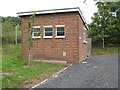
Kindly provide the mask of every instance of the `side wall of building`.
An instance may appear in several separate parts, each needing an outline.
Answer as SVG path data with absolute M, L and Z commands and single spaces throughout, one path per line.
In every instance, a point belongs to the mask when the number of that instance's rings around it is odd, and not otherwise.
M 82 21 L 78 13 L 79 12 L 73 12 L 69 13 L 63 13 L 53 14 L 37 15 L 36 17 L 35 24 L 33 25 L 37 26 L 41 26 L 41 30 L 42 30 L 41 34 L 41 38 L 35 40 L 33 48 L 33 59 L 40 60 L 63 60 L 69 62 L 67 63 L 78 64 L 79 62 L 79 60 L 85 56 L 84 52 L 85 47 L 83 43 L 78 40 L 78 37 L 82 35 L 82 31 L 81 31 L 83 26 Z M 27 24 L 29 16 L 23 16 L 22 19 L 22 59 L 24 60 L 28 59 L 29 49 L 28 50 L 27 37 Z M 55 25 L 65 25 L 65 38 L 55 38 Z M 53 38 L 50 39 L 46 38 L 48 39 L 43 38 L 43 26 L 47 26 L 48 25 L 52 25 L 53 33 Z M 66 51 L 66 56 L 63 56 L 63 52 L 65 53 Z M 84 53 L 82 53 L 83 51 Z
M 86 41 L 87 39 L 87 30 L 84 30 L 84 28 L 86 28 L 83 22 L 80 21 L 81 19 L 79 16 L 79 62 L 84 61 L 82 60 L 86 59 L 88 52 L 87 51 L 88 43 L 83 43 L 84 37 L 84 32 L 86 35 Z

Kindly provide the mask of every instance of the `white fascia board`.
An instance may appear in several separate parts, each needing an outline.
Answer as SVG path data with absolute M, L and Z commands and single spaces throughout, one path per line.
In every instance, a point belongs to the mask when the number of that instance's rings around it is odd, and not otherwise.
M 44 14 L 57 13 L 66 12 L 79 11 L 79 9 L 77 8 L 72 8 L 70 9 L 59 9 L 49 10 L 37 11 L 25 12 L 21 13 L 23 12 L 19 13 L 18 12 L 18 16 L 30 15 L 35 13 L 36 14 Z
M 82 13 L 79 7 L 74 7 L 76 8 L 70 8 L 60 9 L 46 10 L 37 11 L 23 12 L 17 13 L 19 17 L 20 16 L 31 15 L 35 13 L 36 14 L 47 14 L 56 13 L 69 12 L 78 11 L 80 15 L 81 16 L 83 21 L 84 21 L 86 28 L 89 29 L 84 18 Z
M 89 27 L 88 27 L 85 19 L 79 7 L 79 13 L 81 17 L 84 22 L 87 29 L 88 31 L 89 29 Z

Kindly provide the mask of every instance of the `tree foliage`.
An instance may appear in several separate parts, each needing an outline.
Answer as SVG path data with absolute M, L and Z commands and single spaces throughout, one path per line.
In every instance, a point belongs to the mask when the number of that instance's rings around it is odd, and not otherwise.
M 28 27 L 28 47 L 30 52 L 29 53 L 28 59 L 29 65 L 30 67 L 32 63 L 32 55 L 33 57 L 32 50 L 34 42 L 34 40 L 36 39 L 32 38 L 33 28 L 35 19 L 35 15 L 37 14 L 34 14 L 29 17 L 28 25 L 27 29 Z
M 5 21 L 2 25 L 2 34 L 3 38 L 2 36 L 3 41 L 6 41 L 7 45 L 9 43 L 12 43 L 14 41 L 15 35 L 13 35 L 14 31 L 13 27 L 10 21 Z
M 2 29 L 1 27 L 2 31 L 2 37 L 1 35 L 3 44 L 14 44 L 15 42 L 15 38 L 16 32 L 17 34 L 17 39 L 19 43 L 21 40 L 21 25 L 20 27 L 21 23 L 21 19 L 18 17 L 0 17 L 0 22 L 2 25 Z M 16 26 L 19 26 L 17 28 L 17 32 L 16 31 L 15 28 L 16 30 Z
M 92 24 L 91 22 L 88 26 L 90 27 L 90 30 L 88 32 L 88 37 L 92 38 L 93 44 L 94 45 L 102 45 L 102 47 L 104 43 L 106 45 L 104 46 L 117 45 L 118 43 L 118 37 L 120 34 L 120 32 L 118 32 L 120 28 L 120 24 L 119 26 L 120 20 L 119 22 L 120 18 L 120 2 L 97 2 L 96 4 L 98 8 L 98 12 L 96 13 L 94 13 L 94 17 L 92 17 L 92 21 L 93 19 Z
M 21 19 L 18 17 L 13 17 L 10 16 L 6 17 L 2 17 L 2 20 L 1 20 L 3 24 L 5 21 L 10 21 L 14 26 L 19 25 L 21 25 Z
M 35 39 L 33 38 L 32 37 L 33 29 L 35 17 L 35 14 L 33 14 L 33 15 L 29 17 L 28 26 L 28 38 L 29 50 L 32 46 L 33 48 L 33 43 Z

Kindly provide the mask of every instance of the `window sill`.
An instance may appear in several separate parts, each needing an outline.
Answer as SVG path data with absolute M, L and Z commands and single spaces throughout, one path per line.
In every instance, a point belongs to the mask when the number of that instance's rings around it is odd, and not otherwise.
M 37 36 L 39 37 L 31 37 L 34 38 L 41 38 L 41 36 Z
M 87 44 L 87 41 L 83 41 L 84 44 Z
M 53 38 L 53 36 L 45 36 L 42 38 Z
M 65 38 L 65 36 L 57 36 L 54 38 Z

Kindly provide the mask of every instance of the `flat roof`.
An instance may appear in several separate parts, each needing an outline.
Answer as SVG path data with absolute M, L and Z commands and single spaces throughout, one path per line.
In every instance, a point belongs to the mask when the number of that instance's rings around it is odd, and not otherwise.
M 69 12 L 75 12 L 75 11 L 79 12 L 80 15 L 82 19 L 85 24 L 86 28 L 89 29 L 86 22 L 84 17 L 79 7 L 76 7 L 72 8 L 68 8 L 56 9 L 44 10 L 30 11 L 24 12 L 20 12 L 16 13 L 19 15 L 17 16 L 22 16 L 31 15 L 35 13 L 36 14 L 49 14 L 56 13 Z

